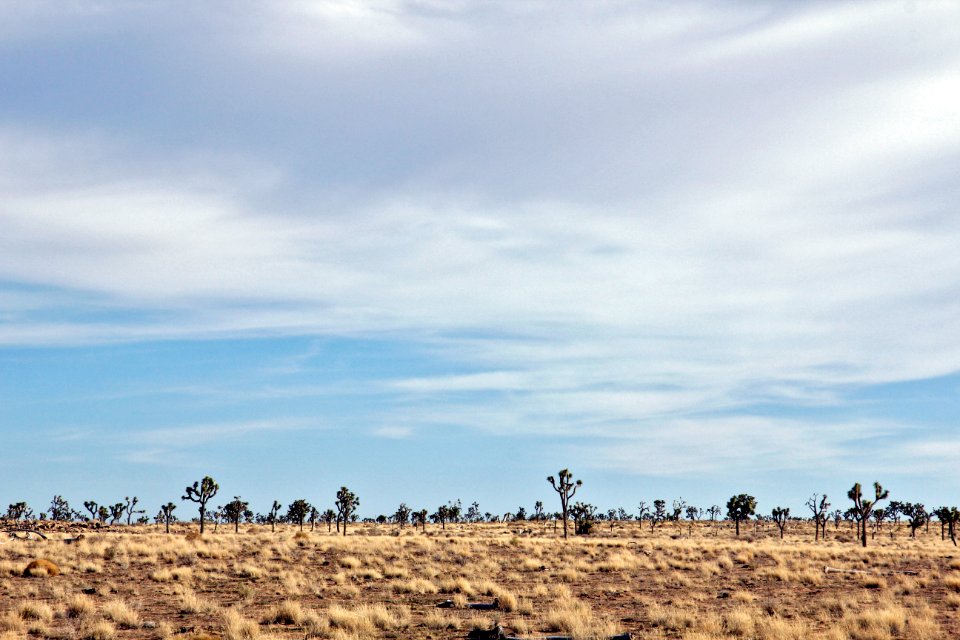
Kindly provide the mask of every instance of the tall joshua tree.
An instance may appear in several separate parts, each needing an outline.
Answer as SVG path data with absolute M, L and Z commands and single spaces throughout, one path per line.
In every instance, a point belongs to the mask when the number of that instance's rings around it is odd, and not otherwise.
M 736 534 L 739 537 L 740 527 L 740 522 L 748 520 L 750 516 L 755 515 L 756 503 L 756 498 L 747 494 L 740 494 L 731 497 L 726 504 L 727 510 L 727 517 L 735 522 Z
M 347 523 L 358 507 L 359 505 L 359 498 L 345 486 L 342 486 L 336 495 L 335 506 L 337 508 L 339 517 L 343 519 L 343 535 L 347 535 Z
M 248 502 L 242 500 L 239 496 L 235 496 L 233 500 L 221 508 L 226 518 L 235 525 L 235 533 L 239 533 L 239 523 L 241 519 L 252 515 Z
M 165 524 L 165 531 L 168 535 L 170 523 L 176 518 L 173 516 L 173 512 L 176 508 L 176 504 L 169 502 L 165 505 L 161 506 L 160 511 L 161 517 Z
M 206 476 L 200 481 L 195 481 L 192 486 L 187 486 L 185 490 L 185 495 L 180 499 L 192 501 L 199 504 L 200 526 L 200 533 L 203 534 L 206 517 L 206 506 L 209 500 L 215 496 L 219 488 L 218 484 L 210 476 Z
M 322 515 L 322 519 L 328 526 L 328 533 L 331 532 L 332 527 L 332 523 L 336 520 L 336 514 L 334 510 L 329 508 L 324 511 Z
M 852 488 L 848 491 L 848 496 L 854 503 L 853 510 L 859 522 L 860 535 L 862 546 L 866 548 L 867 544 L 866 525 L 873 510 L 878 502 L 885 499 L 889 496 L 889 491 L 883 489 L 879 482 L 874 482 L 875 497 L 874 500 L 865 500 L 862 494 L 862 488 L 860 483 L 855 483 Z
M 267 518 L 271 525 L 271 531 L 275 533 L 275 526 L 277 519 L 277 515 L 282 506 L 278 501 L 274 500 Z
M 821 531 L 822 531 L 824 540 L 826 537 L 826 524 L 828 517 L 828 512 L 830 505 L 826 494 L 821 495 L 814 493 L 805 505 L 812 511 L 815 528 L 815 542 L 819 540 Z
M 411 514 L 411 509 L 405 503 L 401 503 L 398 508 L 394 515 L 394 517 L 400 528 L 402 529 L 403 527 L 409 519 Z
M 99 507 L 98 502 L 92 501 L 84 501 L 84 507 L 91 515 L 91 521 L 96 520 Z
M 127 515 L 126 520 L 128 526 L 131 525 L 133 516 L 146 513 L 144 509 L 137 510 L 136 506 L 139 502 L 139 498 L 135 496 L 133 497 L 125 497 L 124 511 Z
M 775 507 L 771 514 L 779 530 L 781 540 L 783 539 L 785 526 L 789 517 L 790 509 L 788 508 Z
M 289 522 L 298 524 L 301 532 L 303 529 L 303 525 L 304 521 L 309 514 L 312 507 L 305 499 L 299 499 L 292 502 L 288 507 L 288 511 L 286 517 Z
M 568 535 L 569 502 L 575 494 L 578 488 L 582 486 L 582 480 L 578 479 L 574 480 L 571 472 L 567 469 L 561 469 L 558 473 L 559 480 L 555 479 L 552 475 L 547 477 L 547 480 L 559 495 L 561 501 L 564 539 L 567 539 Z

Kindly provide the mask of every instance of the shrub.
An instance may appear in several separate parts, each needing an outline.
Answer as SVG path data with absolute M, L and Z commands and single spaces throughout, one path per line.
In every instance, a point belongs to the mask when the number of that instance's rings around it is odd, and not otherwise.
M 60 574 L 60 570 L 58 566 L 50 560 L 44 559 L 37 559 L 30 562 L 23 571 L 22 576 L 27 577 L 56 576 Z

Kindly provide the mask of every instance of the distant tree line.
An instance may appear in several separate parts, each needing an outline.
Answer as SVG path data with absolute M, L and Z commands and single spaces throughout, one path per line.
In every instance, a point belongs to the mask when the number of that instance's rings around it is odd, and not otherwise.
M 757 500 L 748 493 L 735 494 L 727 501 L 725 512 L 718 504 L 703 508 L 689 504 L 681 498 L 672 500 L 669 507 L 666 500 L 641 501 L 635 514 L 622 507 L 602 511 L 590 503 L 572 500 L 584 483 L 567 469 L 561 469 L 556 476 L 548 476 L 547 481 L 559 497 L 560 511 L 546 512 L 543 501 L 536 501 L 531 511 L 520 505 L 515 511 L 500 514 L 482 511 L 475 501 L 464 511 L 460 499 L 451 500 L 435 509 L 415 509 L 402 502 L 393 514 L 362 519 L 366 522 L 426 529 L 428 521 L 444 530 L 448 524 L 495 522 L 552 524 L 555 531 L 561 525 L 564 539 L 568 537 L 571 522 L 574 535 L 589 535 L 600 523 L 608 522 L 612 530 L 617 522 L 637 521 L 647 524 L 652 532 L 661 526 L 672 525 L 678 535 L 682 535 L 684 522 L 690 531 L 695 523 L 706 522 L 715 534 L 722 515 L 733 524 L 736 536 L 740 535 L 742 525 L 752 522 L 756 529 L 770 523 L 776 526 L 781 539 L 792 522 L 813 522 L 814 540 L 826 539 L 830 522 L 837 531 L 844 522 L 855 531 L 857 540 L 864 546 L 887 528 L 890 535 L 906 524 L 912 538 L 922 528 L 928 530 L 933 517 L 939 522 L 941 540 L 949 539 L 955 544 L 960 512 L 954 505 L 929 509 L 922 503 L 889 500 L 889 491 L 875 482 L 871 493 L 865 494 L 861 483 L 855 483 L 846 495 L 852 504 L 847 510 L 833 509 L 827 495 L 815 493 L 805 502 L 811 516 L 805 519 L 791 514 L 789 508 L 774 506 L 769 515 L 757 514 Z M 359 497 L 343 485 L 336 493 L 331 508 L 316 507 L 301 497 L 285 506 L 275 499 L 267 513 L 254 513 L 248 502 L 237 496 L 219 507 L 212 504 L 220 488 L 213 478 L 207 476 L 187 487 L 180 500 L 197 504 L 200 533 L 204 533 L 206 525 L 232 524 L 237 533 L 241 523 L 269 525 L 274 532 L 277 523 L 294 524 L 302 531 L 307 524 L 312 532 L 318 524 L 325 524 L 329 530 L 347 535 L 348 523 L 358 522 Z M 93 500 L 83 501 L 83 511 L 74 510 L 62 495 L 54 495 L 48 509 L 37 514 L 26 502 L 11 503 L 0 517 L 5 528 L 26 527 L 38 521 L 85 522 L 100 526 L 146 524 L 150 521 L 136 496 L 128 496 L 114 503 L 101 504 Z M 179 506 L 173 502 L 166 502 L 152 519 L 169 533 L 171 525 L 179 520 L 174 512 Z

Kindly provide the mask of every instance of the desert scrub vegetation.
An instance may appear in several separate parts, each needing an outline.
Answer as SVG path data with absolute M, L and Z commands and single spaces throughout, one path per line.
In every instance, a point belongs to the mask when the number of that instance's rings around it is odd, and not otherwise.
M 563 541 L 561 532 L 535 525 L 521 535 L 508 523 L 432 526 L 426 530 L 356 523 L 347 537 L 321 527 L 298 536 L 300 526 L 278 523 L 240 527 L 209 528 L 201 538 L 186 540 L 190 525 L 161 523 L 155 526 L 92 533 L 76 544 L 64 544 L 65 534 L 44 540 L 13 540 L 0 546 L 0 637 L 103 638 L 332 638 L 431 637 L 439 640 L 463 638 L 475 624 L 488 629 L 495 621 L 508 632 L 532 637 L 560 633 L 588 639 L 629 630 L 637 636 L 669 639 L 746 638 L 809 638 L 871 640 L 955 637 L 960 630 L 960 554 L 935 531 L 876 536 L 866 549 L 852 528 L 846 542 L 838 540 L 830 523 L 827 540 L 815 539 L 812 524 L 790 523 L 781 542 L 778 527 L 742 526 L 739 540 L 729 524 L 684 525 L 681 538 L 669 523 L 655 528 L 624 522 Z M 28 564 L 42 558 L 58 565 L 60 574 L 23 575 Z M 496 599 L 499 609 L 479 612 L 471 604 L 489 605 Z M 81 567 L 96 562 L 101 570 L 87 573 Z M 436 608 L 440 601 L 450 599 L 449 608 Z

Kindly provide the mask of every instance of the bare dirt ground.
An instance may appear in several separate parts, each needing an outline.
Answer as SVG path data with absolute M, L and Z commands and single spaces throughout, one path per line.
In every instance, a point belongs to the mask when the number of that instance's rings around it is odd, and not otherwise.
M 636 638 L 678 638 L 698 640 L 717 638 L 823 638 L 860 640 L 948 638 L 960 635 L 960 552 L 948 541 L 941 541 L 937 523 L 911 540 L 906 527 L 891 535 L 892 525 L 861 549 L 846 524 L 828 529 L 828 541 L 814 543 L 812 530 L 792 523 L 783 542 L 772 524 L 756 531 L 752 524 L 736 539 L 730 525 L 664 525 L 653 532 L 637 523 L 601 523 L 593 535 L 563 540 L 551 523 L 428 526 L 426 533 L 392 525 L 355 525 L 346 538 L 318 527 L 315 531 L 242 525 L 239 534 L 224 526 L 197 539 L 187 535 L 197 526 L 180 525 L 167 536 L 160 527 L 124 527 L 87 533 L 82 540 L 66 545 L 71 533 L 54 531 L 46 541 L 5 540 L 0 545 L 0 640 L 26 637 L 72 639 L 328 638 L 338 640 L 385 638 L 464 639 L 471 629 L 500 624 L 508 634 L 532 638 L 551 634 L 595 639 L 628 631 Z M 29 562 L 45 558 L 57 566 L 60 575 L 23 576 Z M 477 611 L 468 603 L 489 603 L 498 598 L 499 610 Z M 443 600 L 453 600 L 449 609 L 435 606 Z

